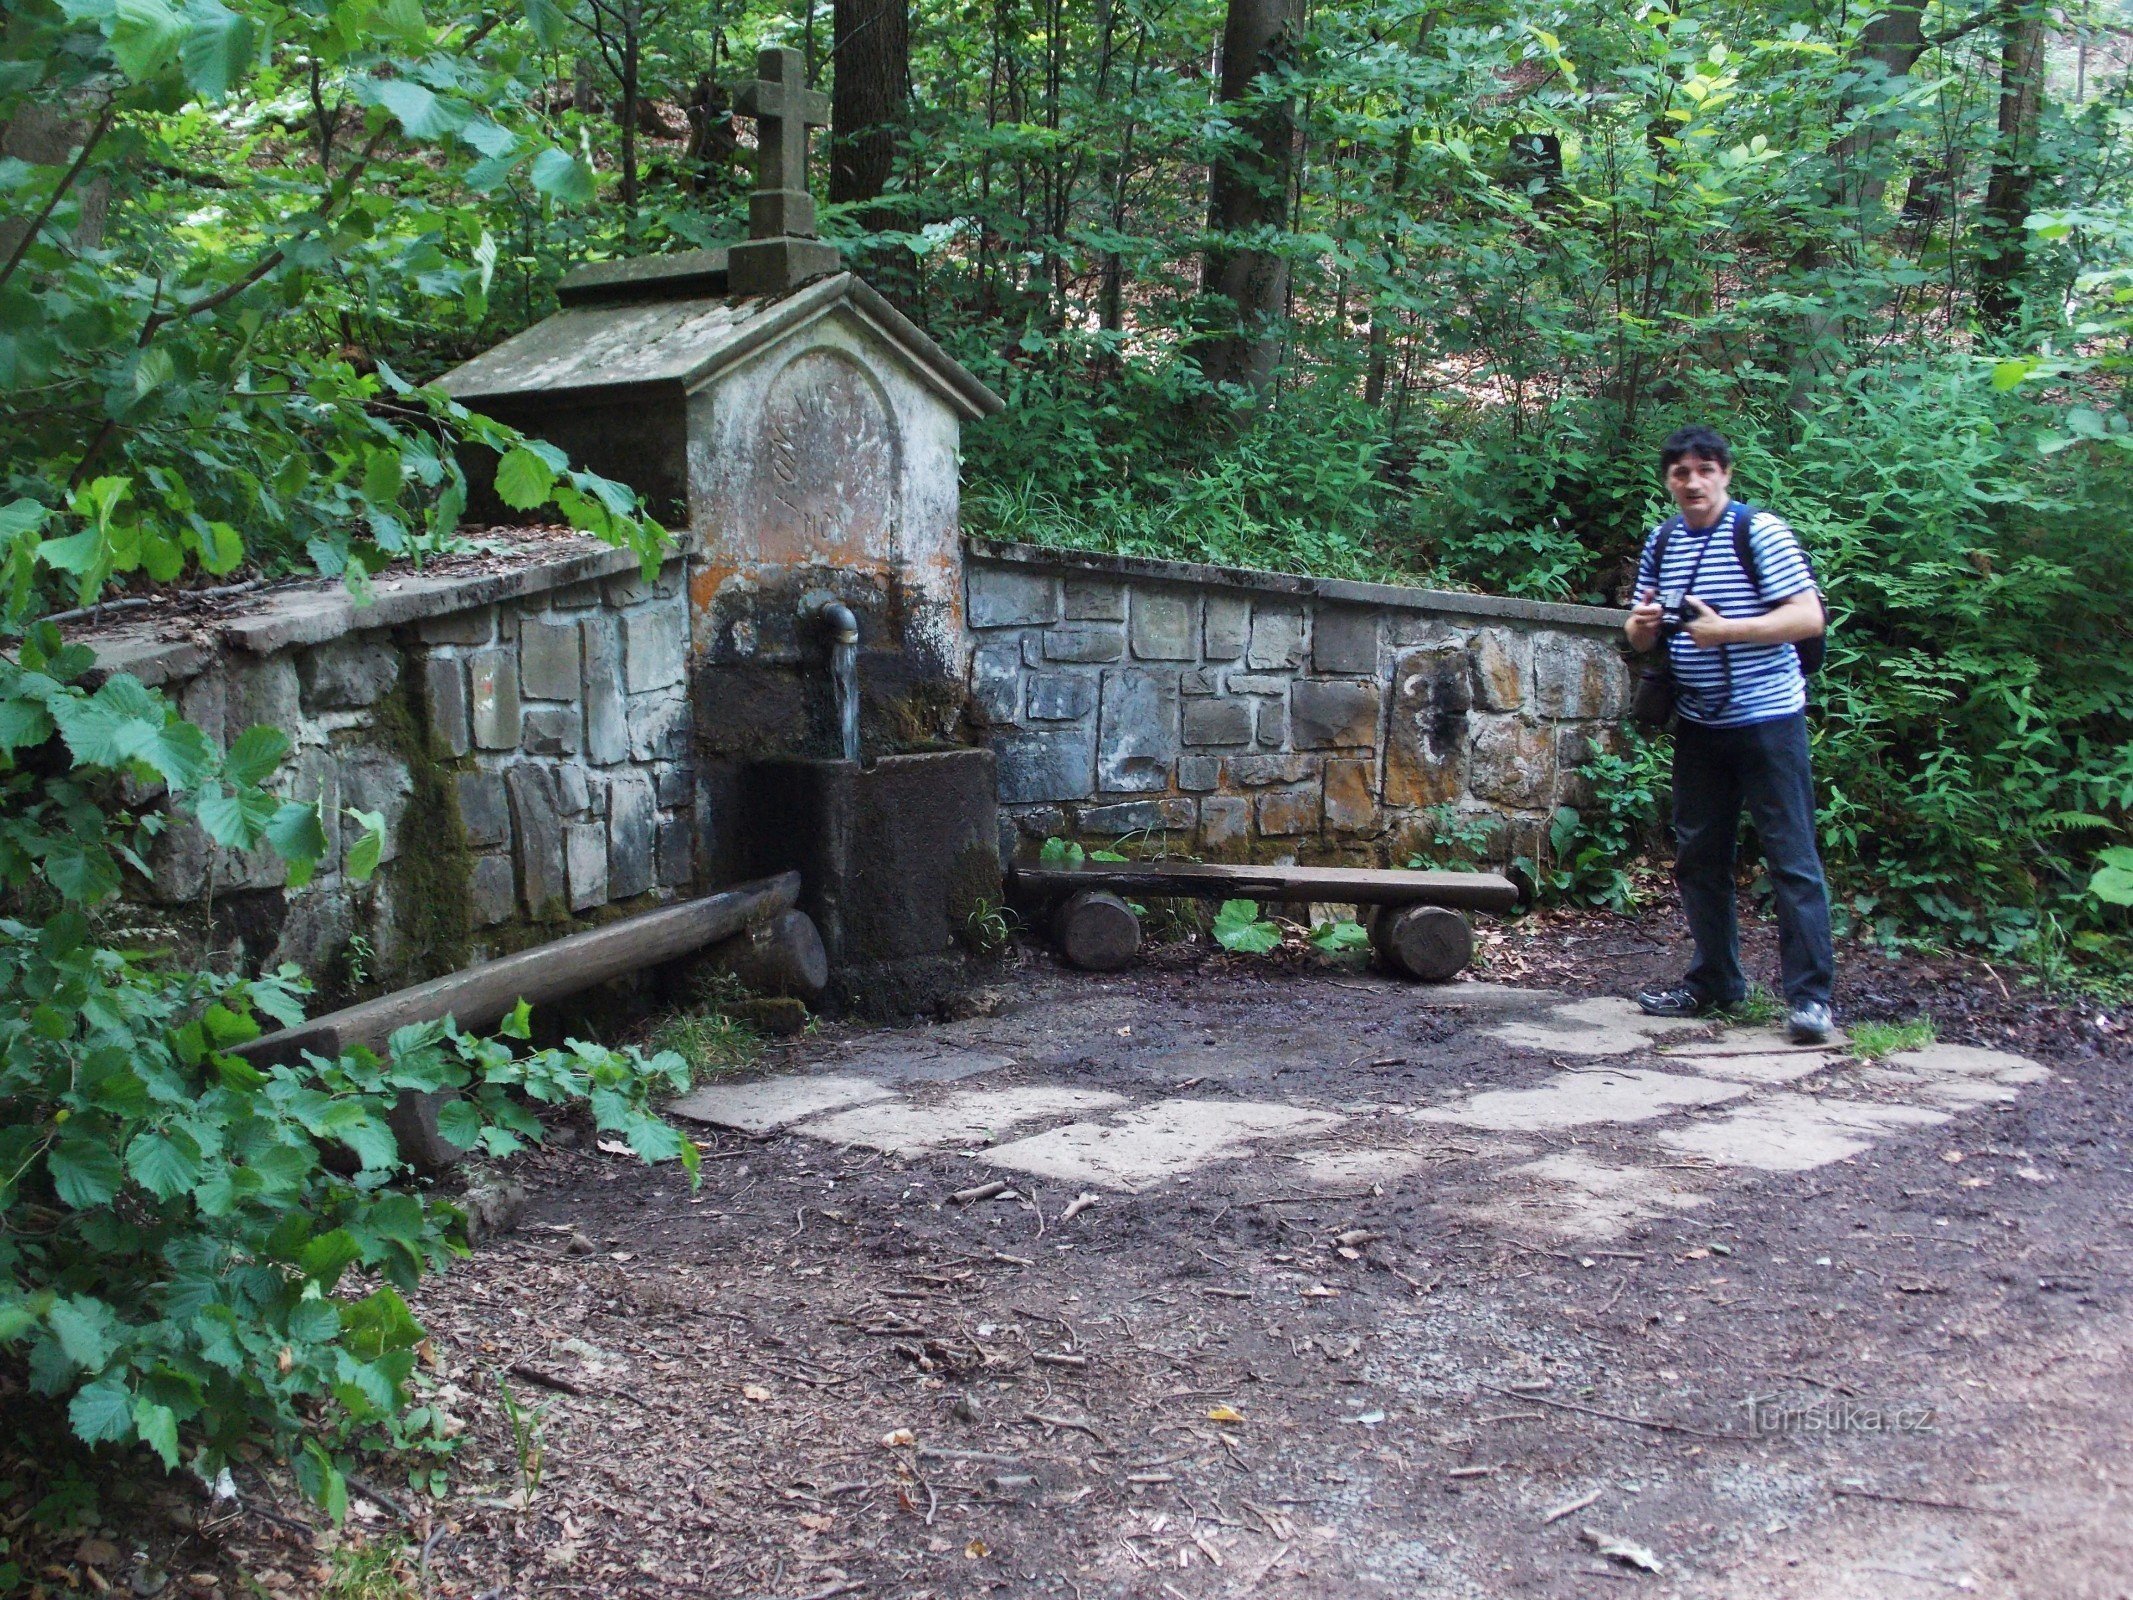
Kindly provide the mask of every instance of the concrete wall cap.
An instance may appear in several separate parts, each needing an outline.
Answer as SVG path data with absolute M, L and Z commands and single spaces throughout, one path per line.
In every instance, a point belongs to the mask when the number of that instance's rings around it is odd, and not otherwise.
M 499 602 L 529 597 L 578 583 L 642 570 L 637 554 L 585 535 L 491 531 L 485 536 L 506 545 L 501 568 L 495 554 L 480 558 L 480 571 L 403 573 L 378 578 L 369 603 L 361 603 L 341 584 L 326 580 L 301 581 L 244 595 L 219 611 L 196 617 L 182 610 L 183 591 L 173 593 L 170 612 L 124 612 L 99 627 L 95 618 L 84 618 L 67 636 L 96 652 L 98 674 L 129 673 L 151 685 L 179 681 L 205 669 L 219 646 L 261 655 L 326 642 L 353 633 L 399 627 Z M 687 539 L 672 541 L 663 561 L 679 560 L 690 551 Z
M 966 551 L 971 560 L 1006 566 L 1038 567 L 1053 572 L 1087 572 L 1292 597 L 1306 597 L 1389 610 L 1522 622 L 1595 633 L 1619 634 L 1628 613 L 1615 608 L 1428 589 L 1048 547 L 965 536 Z

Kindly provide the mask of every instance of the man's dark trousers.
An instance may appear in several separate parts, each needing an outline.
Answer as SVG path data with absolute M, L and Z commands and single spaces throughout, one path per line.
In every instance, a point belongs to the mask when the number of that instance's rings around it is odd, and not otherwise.
M 1813 789 L 1805 715 L 1794 715 L 1739 727 L 1711 728 L 1682 719 L 1677 726 L 1673 768 L 1673 818 L 1677 844 L 1676 876 L 1697 956 L 1685 982 L 1707 1003 L 1732 1004 L 1745 997 L 1746 981 L 1739 963 L 1734 868 L 1740 814 L 1744 801 L 1756 826 L 1775 893 L 1786 1002 L 1792 1007 L 1832 1001 L 1834 950 L 1826 887 L 1816 843 Z

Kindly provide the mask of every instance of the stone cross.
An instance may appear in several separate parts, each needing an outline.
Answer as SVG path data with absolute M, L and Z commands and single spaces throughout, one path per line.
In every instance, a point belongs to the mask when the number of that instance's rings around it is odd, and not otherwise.
M 757 120 L 757 186 L 750 199 L 750 235 L 751 239 L 815 237 L 815 206 L 808 189 L 807 156 L 810 129 L 829 125 L 830 97 L 806 87 L 801 53 L 790 48 L 766 48 L 758 53 L 758 80 L 738 86 L 736 108 Z

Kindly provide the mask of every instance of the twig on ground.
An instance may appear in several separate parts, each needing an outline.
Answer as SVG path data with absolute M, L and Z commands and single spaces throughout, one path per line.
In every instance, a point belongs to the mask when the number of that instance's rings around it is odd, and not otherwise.
M 1920 1507 L 2014 1518 L 2017 1512 L 1968 1503 L 1865 1489 L 1838 1486 L 1831 1491 L 1840 1498 L 1854 1498 Z
M 1736 1435 L 1699 1429 L 1689 1425 L 1605 1410 L 1535 1394 L 1525 1394 L 1480 1381 L 1476 1386 L 1494 1393 L 1527 1402 L 1635 1426 L 1717 1440 L 1736 1440 Z
M 1109 1448 L 1107 1439 L 1095 1426 L 1086 1421 L 1026 1410 L 1022 1415 L 1024 1420 L 1055 1428 L 1084 1432 L 1100 1445 Z
M 1542 1519 L 1543 1526 L 1548 1525 L 1587 1507 L 1595 1503 L 1604 1494 L 1604 1489 L 1595 1489 L 1582 1496 L 1559 1505 L 1547 1512 Z

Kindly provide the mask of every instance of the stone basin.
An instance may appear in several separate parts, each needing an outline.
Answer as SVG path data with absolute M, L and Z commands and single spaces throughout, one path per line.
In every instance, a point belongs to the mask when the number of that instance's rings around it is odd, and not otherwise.
M 828 1009 L 884 1018 L 928 1010 L 969 982 L 962 947 L 968 921 L 981 900 L 997 906 L 1001 898 L 995 759 L 987 749 L 957 748 L 886 756 L 867 763 L 825 759 L 782 758 L 753 763 L 742 772 L 742 854 L 748 873 L 793 868 L 803 874 L 802 908 L 820 931 L 831 970 Z

